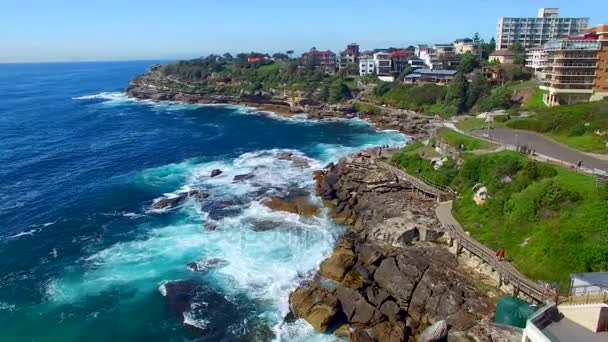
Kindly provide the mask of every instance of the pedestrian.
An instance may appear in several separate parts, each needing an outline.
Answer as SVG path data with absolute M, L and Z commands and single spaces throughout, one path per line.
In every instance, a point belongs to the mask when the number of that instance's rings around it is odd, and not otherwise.
M 501 256 L 500 254 L 501 261 L 504 261 L 505 259 L 505 250 L 501 250 Z
M 497 260 L 501 259 L 500 258 L 500 250 L 496 250 L 495 255 Z
M 580 168 L 581 168 L 583 163 L 582 160 L 579 160 L 577 163 L 577 167 Z

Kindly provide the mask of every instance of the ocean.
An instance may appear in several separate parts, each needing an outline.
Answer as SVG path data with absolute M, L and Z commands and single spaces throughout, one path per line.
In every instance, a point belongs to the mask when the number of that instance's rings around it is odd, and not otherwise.
M 331 221 L 324 210 L 312 218 L 271 210 L 260 202 L 268 196 L 303 195 L 320 204 L 314 193 L 313 172 L 345 155 L 369 146 L 404 144 L 408 138 L 398 132 L 378 130 L 361 120 L 313 122 L 300 118 L 285 118 L 246 107 L 190 105 L 133 100 L 123 94 L 131 78 L 144 72 L 153 62 L 134 62 L 22 64 L 0 64 L 0 341 L 277 341 L 332 341 L 332 336 L 316 334 L 304 320 L 283 321 L 288 312 L 288 295 L 299 283 L 311 277 L 344 229 Z M 179 280 L 196 285 L 196 295 L 183 314 L 174 312 L 166 297 L 166 284 Z M 171 209 L 151 209 L 153 200 L 193 189 L 202 189 L 210 194 L 203 200 L 190 199 Z M 279 158 L 284 151 L 307 160 L 304 166 Z M 194 273 L 186 265 L 196 262 L 204 268 Z M 224 171 L 218 177 L 209 177 L 214 168 Z M 233 177 L 247 175 L 238 182 Z

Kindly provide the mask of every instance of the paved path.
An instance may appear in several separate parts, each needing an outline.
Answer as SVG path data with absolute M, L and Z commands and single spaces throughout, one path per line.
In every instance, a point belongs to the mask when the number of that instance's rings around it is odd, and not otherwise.
M 575 164 L 579 161 L 583 161 L 583 167 L 608 171 L 608 160 L 601 160 L 570 148 L 546 138 L 539 134 L 533 132 L 503 128 L 490 129 L 488 138 L 499 143 L 517 146 L 523 145 L 536 150 L 536 152 L 542 155 L 571 164 Z M 478 130 L 471 132 L 475 135 L 480 137 L 488 131 L 484 130 Z
M 458 242 L 464 248 L 481 259 L 486 263 L 492 266 L 500 275 L 503 279 L 520 291 L 540 302 L 544 301 L 547 297 L 544 293 L 540 285 L 524 276 L 511 264 L 505 261 L 500 261 L 496 259 L 495 252 L 472 237 L 466 232 L 452 214 L 452 201 L 447 201 L 439 204 L 436 209 L 436 216 L 441 223 Z
M 391 172 L 396 176 L 401 179 L 403 179 L 412 184 L 415 188 L 436 198 L 444 198 L 451 197 L 453 193 L 449 188 L 445 187 L 439 188 L 430 183 L 428 180 L 415 177 L 407 173 L 401 169 L 379 160 L 376 160 L 377 165 Z

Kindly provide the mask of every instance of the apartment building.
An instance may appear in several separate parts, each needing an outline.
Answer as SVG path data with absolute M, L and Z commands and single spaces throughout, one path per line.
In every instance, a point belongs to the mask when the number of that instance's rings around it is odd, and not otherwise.
M 535 47 L 527 50 L 526 53 L 526 62 L 525 66 L 533 71 L 534 75 L 538 77 L 542 77 L 542 72 L 545 65 L 547 61 L 547 53 L 544 47 Z
M 373 54 L 373 58 L 375 71 L 377 75 L 382 76 L 392 75 L 392 67 L 391 54 L 386 52 L 377 52 Z
M 359 57 L 359 72 L 360 76 L 363 76 L 375 74 L 375 67 L 374 60 L 372 55 L 364 54 Z
M 559 17 L 559 8 L 540 8 L 537 17 L 526 18 L 512 17 L 500 17 L 498 21 L 497 31 L 496 50 L 507 49 L 513 44 L 517 42 L 521 43 L 524 47 L 529 48 L 542 45 L 551 40 L 562 39 L 580 32 L 587 28 L 589 24 L 589 18 L 565 18 Z
M 397 50 L 390 53 L 392 70 L 394 73 L 401 74 L 409 65 L 410 67 L 409 61 L 412 57 L 413 54 L 412 51 L 406 50 Z
M 565 39 L 548 42 L 544 46 L 544 52 L 546 56 L 546 62 L 543 67 L 543 82 L 540 88 L 544 91 L 543 101 L 549 106 L 599 100 L 608 97 L 608 25 L 604 24 L 584 30 L 582 34 Z
M 325 69 L 329 71 L 335 71 L 337 61 L 336 58 L 336 54 L 329 50 L 325 51 L 320 51 L 313 47 L 309 52 L 302 54 L 302 63 L 305 65 L 310 66 L 314 68 L 321 68 Z
M 417 48 L 417 56 L 431 69 L 443 69 L 454 66 L 458 64 L 458 58 L 456 54 L 456 50 L 452 44 L 436 44 L 431 47 L 421 47 Z

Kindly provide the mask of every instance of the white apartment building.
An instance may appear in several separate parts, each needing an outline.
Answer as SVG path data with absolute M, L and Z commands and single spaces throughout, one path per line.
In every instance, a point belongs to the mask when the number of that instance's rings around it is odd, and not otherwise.
M 373 60 L 376 74 L 380 76 L 391 75 L 392 73 L 392 62 L 390 53 L 382 52 L 378 52 L 373 54 Z
M 368 55 L 363 55 L 359 57 L 359 72 L 360 76 L 370 75 L 375 73 L 375 66 L 373 57 Z
M 440 69 L 457 64 L 458 60 L 455 47 L 451 44 L 436 44 L 431 47 L 422 47 L 418 49 L 418 57 L 427 65 L 429 69 Z
M 536 18 L 500 17 L 498 21 L 496 47 L 497 50 L 508 49 L 512 44 L 517 42 L 521 43 L 524 47 L 529 48 L 536 46 L 540 46 L 551 40 L 561 39 L 579 33 L 588 27 L 589 23 L 589 18 L 563 18 L 559 17 L 559 8 L 540 8 Z
M 534 74 L 537 78 L 542 79 L 542 72 L 547 62 L 547 50 L 543 47 L 535 47 L 533 48 L 527 49 L 526 54 L 526 62 L 525 66 L 533 71 Z

